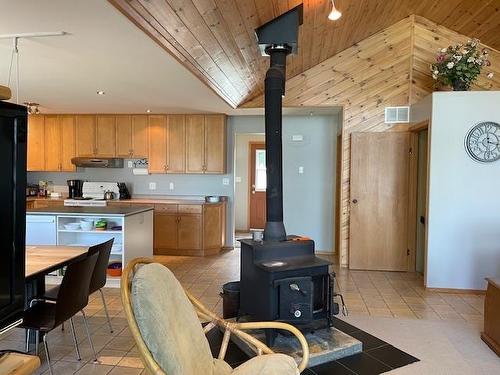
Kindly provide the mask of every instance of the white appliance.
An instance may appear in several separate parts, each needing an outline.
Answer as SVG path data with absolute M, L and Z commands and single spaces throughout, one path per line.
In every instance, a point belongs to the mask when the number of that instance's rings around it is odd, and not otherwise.
M 83 198 L 75 199 L 68 199 L 64 200 L 64 206 L 89 207 L 103 207 L 107 205 L 107 201 L 103 199 L 106 192 L 110 191 L 114 193 L 114 199 L 119 199 L 119 188 L 117 182 L 83 182 L 82 193 Z
M 37 215 L 26 215 L 26 245 L 57 245 L 57 235 L 56 218 L 55 216 Z

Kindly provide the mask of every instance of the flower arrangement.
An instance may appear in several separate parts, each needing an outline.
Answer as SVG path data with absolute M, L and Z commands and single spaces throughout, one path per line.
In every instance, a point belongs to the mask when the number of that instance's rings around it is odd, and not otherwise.
M 452 86 L 455 91 L 461 91 L 468 90 L 473 82 L 476 80 L 484 66 L 490 66 L 491 62 L 488 60 L 489 52 L 486 48 L 480 50 L 480 43 L 478 39 L 473 39 L 464 44 L 460 44 L 446 48 L 440 49 L 435 63 L 430 66 L 433 78 L 440 86 Z M 493 73 L 491 72 L 487 74 L 488 79 L 493 79 Z

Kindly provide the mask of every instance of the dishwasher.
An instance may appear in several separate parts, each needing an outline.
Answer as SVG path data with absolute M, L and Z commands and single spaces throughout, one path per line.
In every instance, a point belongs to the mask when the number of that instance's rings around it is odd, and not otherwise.
M 26 245 L 30 246 L 37 245 L 57 245 L 57 239 L 56 216 L 44 215 L 26 215 Z

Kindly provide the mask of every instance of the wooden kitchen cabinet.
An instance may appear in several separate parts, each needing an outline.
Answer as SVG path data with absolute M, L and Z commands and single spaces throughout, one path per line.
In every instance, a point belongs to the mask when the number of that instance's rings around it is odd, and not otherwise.
M 132 138 L 132 120 L 131 116 L 126 115 L 122 116 L 116 116 L 116 156 L 126 158 L 131 157 L 133 153 Z
M 190 115 L 186 117 L 186 173 L 224 174 L 226 170 L 226 115 Z
M 44 139 L 45 171 L 75 171 L 76 167 L 71 163 L 71 159 L 75 156 L 75 119 L 73 116 L 45 115 L 44 132 Z
M 95 142 L 96 134 L 96 116 L 90 115 L 79 115 L 76 119 L 76 152 L 77 156 L 82 157 L 91 157 L 95 156 L 96 152 Z
M 132 118 L 132 145 L 133 157 L 138 158 L 148 158 L 148 116 L 144 115 L 133 115 Z
M 217 204 L 155 204 L 154 229 L 154 254 L 159 255 L 177 255 L 200 256 L 215 254 L 221 250 L 223 246 L 224 229 L 225 225 L 223 212 L 224 212 L 225 203 Z
M 165 173 L 167 168 L 166 166 L 167 160 L 167 125 L 166 116 L 149 116 L 149 120 L 148 143 L 149 147 L 148 168 L 150 173 Z
M 148 117 L 139 115 L 130 116 L 128 115 L 116 116 L 116 156 L 126 158 L 148 158 Z
M 27 161 L 27 171 L 43 171 L 45 167 L 45 162 L 44 153 L 45 149 L 43 144 L 44 140 L 44 115 L 30 115 L 28 121 Z
M 95 142 L 96 148 L 95 155 L 103 157 L 114 157 L 116 154 L 116 116 L 97 116 L 96 133 L 96 138 Z
M 167 173 L 185 173 L 185 144 L 186 140 L 185 117 L 184 115 L 168 115 L 167 140 Z

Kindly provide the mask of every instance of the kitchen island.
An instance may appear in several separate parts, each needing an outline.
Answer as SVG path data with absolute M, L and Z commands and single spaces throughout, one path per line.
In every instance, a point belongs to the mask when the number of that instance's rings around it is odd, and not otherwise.
M 26 238 L 26 245 L 53 245 L 76 246 L 90 246 L 101 243 L 113 238 L 114 242 L 111 254 L 110 262 L 121 263 L 123 267 L 131 259 L 142 256 L 149 257 L 153 256 L 153 205 L 135 205 L 131 207 L 110 206 L 106 207 L 48 207 L 27 209 Z M 109 276 L 106 286 L 119 287 L 121 278 Z M 47 281 L 55 283 L 60 282 L 61 274 L 52 274 Z M 99 223 L 106 223 L 106 227 L 99 227 Z

